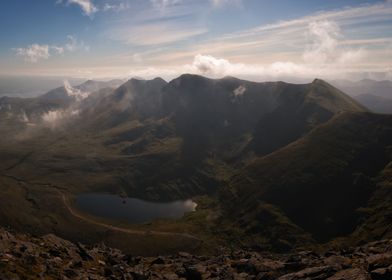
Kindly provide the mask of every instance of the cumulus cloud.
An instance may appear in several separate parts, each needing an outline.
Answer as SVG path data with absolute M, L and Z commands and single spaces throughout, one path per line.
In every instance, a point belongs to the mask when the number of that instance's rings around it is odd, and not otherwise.
M 340 29 L 338 25 L 334 22 L 328 21 L 317 21 L 309 23 L 309 29 L 308 34 L 313 40 L 313 44 L 307 47 L 307 49 L 303 55 L 304 61 L 311 63 L 325 63 L 334 56 L 338 43 L 338 39 L 341 35 Z
M 58 0 L 56 4 L 60 4 L 64 3 L 67 5 L 69 5 L 74 4 L 79 6 L 85 15 L 90 16 L 90 17 L 94 15 L 98 10 L 98 9 L 94 4 L 92 0 Z
M 25 60 L 30 62 L 35 63 L 42 59 L 48 59 L 50 56 L 49 50 L 49 46 L 47 45 L 31 44 L 33 45 L 28 46 L 25 48 L 15 48 L 16 54 L 19 56 L 24 57 Z
M 195 70 L 203 74 L 210 75 L 208 74 L 217 75 L 223 75 L 227 74 L 230 70 L 231 69 L 243 66 L 239 64 L 235 65 L 234 65 L 227 60 L 219 58 L 216 58 L 210 55 L 203 55 L 199 54 L 195 56 L 191 69 Z
M 313 43 L 307 47 L 303 55 L 304 61 L 308 64 L 322 65 L 331 64 L 343 64 L 352 63 L 359 60 L 364 52 L 360 49 L 344 49 L 339 46 L 339 39 L 344 38 L 339 27 L 335 22 L 329 21 L 316 21 L 310 23 L 309 26 L 308 36 L 312 39 Z
M 233 63 L 228 60 L 208 55 L 199 54 L 195 56 L 192 65 L 186 65 L 186 69 L 190 72 L 197 73 L 214 77 L 219 77 L 227 75 L 265 79 L 287 79 L 288 77 L 307 78 L 314 78 L 315 76 L 328 77 L 341 77 L 340 75 L 362 60 L 366 52 L 361 49 L 352 49 L 341 46 L 340 42 L 343 38 L 339 27 L 335 22 L 327 21 L 316 22 L 309 23 L 307 34 L 310 44 L 306 46 L 302 56 L 302 61 L 298 62 L 288 61 L 277 61 L 266 65 L 254 64 Z
M 67 38 L 67 42 L 63 45 L 51 45 L 43 44 L 41 45 L 36 43 L 28 46 L 24 48 L 16 48 L 12 49 L 16 52 L 17 57 L 18 56 L 24 57 L 25 60 L 32 63 L 36 63 L 40 60 L 44 60 L 48 59 L 52 56 L 57 55 L 62 55 L 66 52 L 74 52 L 79 50 L 83 50 L 88 51 L 89 47 L 83 41 L 79 41 L 73 36 L 69 35 Z

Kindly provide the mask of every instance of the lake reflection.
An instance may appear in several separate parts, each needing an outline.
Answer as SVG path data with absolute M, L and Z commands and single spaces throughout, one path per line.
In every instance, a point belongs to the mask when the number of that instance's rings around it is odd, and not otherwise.
M 76 197 L 76 205 L 78 209 L 89 214 L 100 217 L 126 221 L 130 223 L 145 223 L 160 218 L 164 218 L 177 219 L 182 217 L 185 213 L 195 211 L 197 204 L 191 200 L 169 202 L 163 203 L 150 202 L 134 198 L 125 198 L 115 195 L 107 194 L 89 193 L 87 194 L 81 194 Z

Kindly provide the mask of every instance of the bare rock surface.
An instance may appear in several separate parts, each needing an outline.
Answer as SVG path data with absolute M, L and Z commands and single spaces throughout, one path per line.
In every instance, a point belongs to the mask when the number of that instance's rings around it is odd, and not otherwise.
M 142 257 L 127 255 L 116 249 L 110 248 L 104 245 L 88 246 L 81 244 L 75 244 L 53 235 L 48 235 L 41 237 L 35 237 L 24 234 L 15 234 L 0 228 L 0 279 L 89 279 L 93 280 L 106 279 L 133 279 L 137 280 L 152 279 L 167 279 L 174 280 L 179 279 L 198 280 L 202 279 L 265 280 L 373 280 L 392 279 L 392 240 L 385 240 L 342 251 L 329 251 L 324 254 L 307 251 L 285 254 L 272 254 L 265 252 L 258 252 L 238 251 L 217 256 L 196 256 L 183 252 L 170 256 Z

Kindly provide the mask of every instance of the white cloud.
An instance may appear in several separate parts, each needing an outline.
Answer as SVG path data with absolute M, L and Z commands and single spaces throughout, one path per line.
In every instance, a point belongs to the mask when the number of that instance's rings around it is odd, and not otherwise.
M 222 7 L 227 5 L 231 5 L 240 6 L 242 4 L 242 0 L 210 0 L 211 4 L 212 2 L 213 7 Z
M 66 52 L 73 52 L 81 50 L 89 51 L 89 46 L 85 45 L 84 41 L 79 41 L 73 36 L 69 35 L 67 38 L 67 42 L 63 46 L 55 45 L 49 45 L 45 44 L 41 45 L 36 43 L 26 47 L 27 48 L 16 48 L 12 49 L 16 52 L 16 55 L 23 57 L 27 62 L 35 63 L 39 61 L 39 60 L 48 59 L 52 56 L 57 55 L 62 55 Z
M 46 112 L 41 115 L 42 124 L 49 127 L 53 129 L 59 128 L 63 124 L 69 120 L 78 116 L 79 116 L 80 108 L 81 101 L 89 96 L 91 92 L 85 92 L 71 86 L 69 82 L 66 79 L 64 82 L 64 88 L 69 96 L 75 98 L 75 102 L 69 107 L 65 109 L 51 110 Z
M 129 9 L 129 7 L 128 3 L 124 3 L 122 2 L 118 4 L 113 4 L 105 3 L 102 9 L 105 12 L 111 11 L 118 12 L 125 11 L 123 10 Z
M 313 39 L 313 44 L 309 46 L 306 51 L 303 55 L 304 60 L 309 63 L 322 64 L 327 63 L 329 59 L 333 56 L 337 48 L 338 43 L 338 39 L 341 35 L 340 29 L 338 25 L 334 22 L 328 21 L 317 21 L 309 23 L 309 30 L 308 35 Z
M 119 17 L 104 29 L 104 37 L 127 43 L 132 46 L 122 53 L 109 54 L 100 58 L 95 66 L 90 66 L 91 76 L 99 76 L 121 75 L 129 73 L 139 76 L 153 75 L 171 77 L 186 71 L 211 75 L 235 75 L 247 78 L 245 75 L 249 73 L 262 79 L 284 79 L 284 75 L 288 75 L 312 77 L 326 75 L 342 76 L 346 73 L 391 72 L 391 51 L 390 21 L 392 14 L 392 1 L 346 7 L 336 10 L 322 11 L 284 21 L 273 22 L 253 28 L 238 31 L 216 36 L 195 36 L 204 32 L 203 26 L 192 26 L 189 18 L 205 12 L 206 5 L 230 4 L 212 0 L 198 1 L 183 0 L 182 4 L 170 5 L 171 1 L 157 1 L 147 0 L 148 5 L 155 2 L 155 9 L 147 9 L 139 11 L 130 11 L 126 18 Z M 51 70 L 60 73 L 76 73 L 73 68 L 60 68 L 56 69 L 44 69 L 40 71 L 52 74 Z M 111 5 L 126 1 L 102 1 L 94 1 L 100 3 L 99 10 L 103 11 L 105 2 Z M 159 8 L 167 9 L 164 14 L 156 13 Z M 78 69 L 84 67 L 82 59 L 79 65 L 74 66 Z M 23 71 L 38 70 L 32 67 L 23 69 Z M 53 49 L 49 49 L 51 55 L 58 53 Z M 262 74 L 271 75 L 264 78 Z M 197 54 L 209 54 L 201 56 Z
M 155 52 L 151 54 L 150 49 L 146 48 L 147 55 L 144 55 L 144 50 L 137 49 L 138 54 L 143 58 L 143 63 L 148 67 L 156 69 L 160 66 L 167 69 L 179 69 L 178 65 L 184 65 L 200 54 L 208 54 L 217 60 L 208 60 L 198 57 L 194 61 L 193 69 L 197 67 L 199 72 L 208 75 L 208 70 L 203 72 L 203 68 L 209 69 L 208 64 L 217 63 L 212 69 L 215 75 L 224 72 L 225 62 L 219 59 L 224 58 L 228 63 L 262 67 L 264 72 L 268 69 L 271 74 L 294 73 L 300 71 L 299 75 L 307 72 L 309 77 L 318 74 L 338 75 L 342 73 L 367 72 L 377 72 L 386 71 L 391 64 L 391 56 L 386 55 L 388 49 L 392 49 L 388 44 L 392 39 L 387 32 L 390 25 L 389 19 L 392 15 L 392 5 L 379 3 L 372 5 L 362 5 L 355 7 L 349 7 L 338 10 L 323 11 L 295 19 L 273 23 L 216 37 L 199 36 L 198 41 L 185 38 L 181 45 L 181 49 L 170 46 L 164 46 L 160 48 L 154 48 Z M 166 33 L 157 28 L 155 33 L 140 27 L 138 34 L 144 34 L 149 38 L 139 41 L 159 43 Z M 129 53 L 117 55 L 116 61 L 123 61 L 134 62 L 133 52 Z M 133 39 L 139 39 L 138 36 L 131 36 L 129 32 L 124 32 L 124 38 L 128 38 L 131 45 Z M 181 34 L 184 29 L 183 25 L 179 24 L 173 29 Z M 171 37 L 175 32 L 168 32 Z M 153 34 L 163 34 L 161 37 Z
M 86 45 L 85 44 L 83 41 L 78 41 L 74 36 L 70 35 L 68 35 L 67 38 L 67 42 L 64 47 L 64 48 L 70 52 L 73 52 L 78 50 L 82 50 L 89 51 L 90 47 Z
M 154 8 L 161 10 L 165 10 L 167 7 L 171 6 L 176 5 L 182 2 L 182 0 L 150 0 Z
M 226 75 L 229 70 L 238 67 L 242 67 L 238 64 L 239 65 L 234 65 L 229 62 L 229 61 L 224 59 L 216 58 L 210 55 L 202 55 L 200 54 L 195 56 L 193 63 L 191 67 L 192 70 L 200 73 L 206 75 Z
M 92 16 L 98 11 L 98 9 L 94 4 L 92 0 L 59 0 L 56 2 L 57 4 L 66 3 L 67 5 L 74 4 L 75 4 L 79 6 L 82 10 L 84 14 L 91 17 Z
M 277 62 L 267 65 L 253 64 L 233 63 L 228 60 L 214 57 L 210 55 L 197 55 L 194 59 L 193 63 L 189 65 L 185 65 L 184 68 L 187 72 L 204 75 L 215 78 L 219 78 L 225 76 L 233 76 L 255 80 L 266 80 L 291 77 L 303 78 L 318 75 L 314 72 L 312 72 L 304 65 L 291 62 Z
M 47 45 L 45 45 L 33 44 L 25 48 L 17 48 L 13 50 L 15 50 L 17 55 L 20 56 L 24 57 L 25 60 L 30 62 L 35 63 L 42 59 L 48 59 L 50 56 L 49 50 L 49 46 Z
M 51 110 L 41 115 L 43 125 L 45 125 L 53 129 L 57 128 L 66 121 L 70 119 L 79 115 L 79 110 L 69 109 L 65 110 L 59 109 L 61 110 Z
M 47 123 L 52 123 L 56 122 L 60 119 L 63 118 L 63 111 L 57 110 L 52 110 L 47 112 L 42 115 L 42 120 Z
M 351 49 L 342 47 L 339 42 L 343 39 L 339 26 L 334 22 L 326 21 L 320 22 L 311 22 L 308 27 L 308 34 L 310 41 L 310 45 L 306 46 L 302 56 L 303 60 L 298 62 L 292 61 L 276 61 L 269 64 L 253 64 L 233 63 L 228 60 L 208 55 L 196 55 L 192 64 L 185 67 L 189 72 L 202 74 L 214 77 L 220 77 L 230 75 L 260 80 L 261 79 L 286 79 L 290 78 L 307 79 L 314 79 L 315 77 L 334 78 L 340 78 L 361 62 L 366 52 L 361 49 Z
M 334 64 L 345 65 L 349 63 L 354 63 L 360 60 L 365 53 L 360 49 L 350 49 L 344 48 L 339 44 L 339 40 L 343 38 L 342 34 L 339 27 L 336 22 L 328 21 L 317 21 L 309 23 L 309 30 L 308 34 L 313 42 L 310 46 L 308 46 L 303 54 L 304 61 L 308 64 L 323 66 L 323 65 Z
M 54 52 L 58 54 L 62 54 L 64 53 L 64 49 L 63 47 L 55 46 L 51 46 L 51 48 Z
M 63 124 L 72 119 L 79 116 L 80 110 L 81 101 L 88 97 L 90 94 L 90 92 L 85 92 L 77 88 L 71 86 L 68 80 L 64 80 L 64 88 L 69 96 L 75 98 L 75 102 L 73 102 L 67 109 L 51 110 L 46 112 L 41 115 L 42 124 L 51 128 L 52 129 L 60 128 Z
M 77 101 L 80 101 L 86 98 L 90 95 L 90 92 L 84 92 L 79 89 L 72 87 L 68 81 L 66 79 L 64 82 L 64 87 L 69 97 L 75 97 Z

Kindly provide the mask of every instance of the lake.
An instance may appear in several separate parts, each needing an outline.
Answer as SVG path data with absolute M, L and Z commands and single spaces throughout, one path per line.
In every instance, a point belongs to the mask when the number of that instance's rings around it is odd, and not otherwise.
M 197 204 L 191 200 L 187 200 L 161 203 L 145 201 L 140 199 L 132 198 L 124 198 L 117 195 L 92 193 L 88 193 L 86 194 L 81 194 L 76 196 L 76 205 L 79 210 L 95 216 L 100 217 L 118 220 L 123 220 L 134 224 L 151 222 L 153 220 L 162 218 L 177 219 L 183 217 L 185 213 L 195 211 Z

